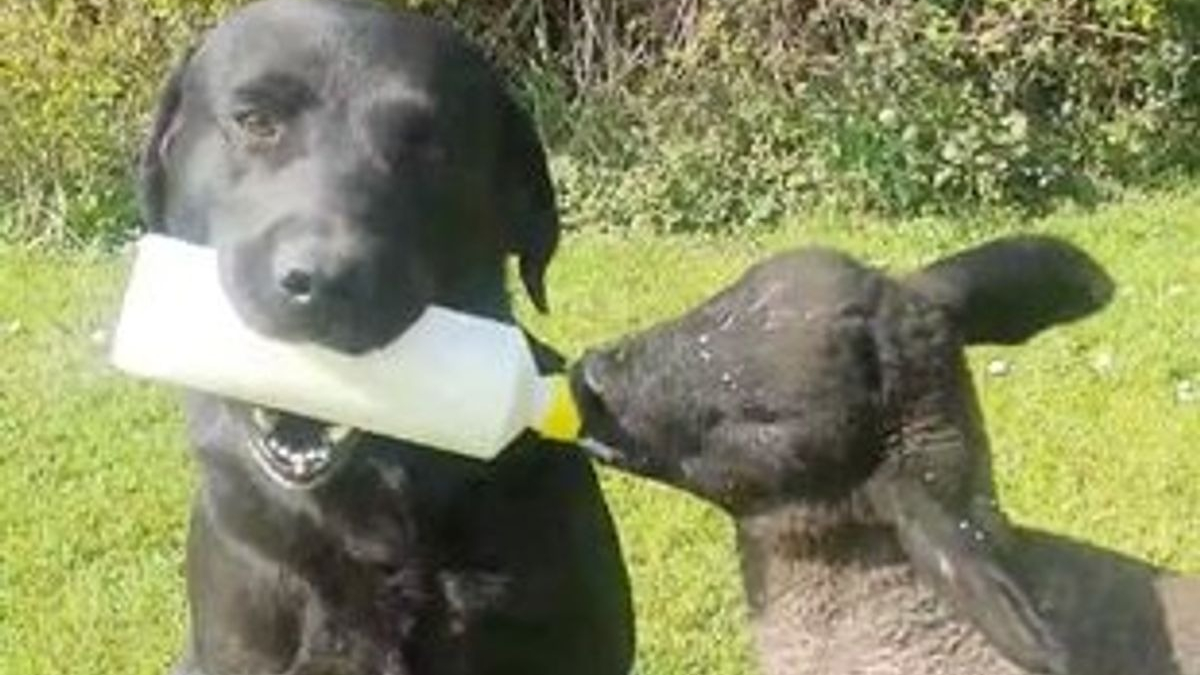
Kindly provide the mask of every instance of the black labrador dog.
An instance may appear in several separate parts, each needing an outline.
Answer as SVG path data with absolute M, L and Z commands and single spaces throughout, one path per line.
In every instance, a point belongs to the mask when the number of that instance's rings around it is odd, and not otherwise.
M 559 223 L 543 150 L 533 125 L 480 53 L 451 29 L 433 20 L 360 0 L 267 0 L 238 10 L 210 32 L 168 79 L 140 165 L 143 212 L 149 228 L 217 248 L 223 286 L 243 319 L 261 333 L 359 354 L 393 340 L 431 303 L 512 321 L 503 268 L 508 254 L 518 255 L 521 279 L 537 307 L 546 308 L 543 274 L 557 244 Z M 479 462 L 229 400 L 192 393 L 186 402 L 189 433 L 202 474 L 191 518 L 187 557 L 191 637 L 176 671 L 179 675 L 486 675 L 623 675 L 631 668 L 633 636 L 628 583 L 614 528 L 590 465 L 583 455 L 530 436 L 520 438 L 493 463 Z M 542 366 L 553 366 L 557 355 L 540 347 Z

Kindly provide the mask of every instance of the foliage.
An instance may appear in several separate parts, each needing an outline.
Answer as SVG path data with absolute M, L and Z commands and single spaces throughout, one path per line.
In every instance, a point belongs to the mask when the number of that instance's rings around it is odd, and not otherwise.
M 568 221 L 672 231 L 720 230 L 772 224 L 788 213 L 823 204 L 896 213 L 961 212 L 995 207 L 1043 210 L 1065 199 L 1093 204 L 1126 186 L 1150 183 L 1200 167 L 1200 64 L 1200 9 L 1190 0 L 751 0 L 729 3 L 694 0 L 388 0 L 452 18 L 485 44 L 522 83 L 550 142 Z M 0 10 L 0 241 L 118 240 L 136 220 L 132 197 L 131 163 L 161 76 L 196 34 L 239 0 L 8 0 Z
M 767 223 L 817 202 L 896 213 L 955 212 L 993 206 L 1043 211 L 1064 198 L 1089 204 L 1112 195 L 1119 186 L 1146 183 L 1200 166 L 1200 150 L 1194 141 L 1200 131 L 1200 69 L 1194 42 L 1184 40 L 1165 18 L 1115 19 L 1086 15 L 1066 3 L 990 4 L 967 13 L 928 2 L 877 0 L 828 0 L 779 27 L 775 3 L 745 2 L 736 9 L 708 11 L 687 45 L 665 56 L 664 61 L 616 95 L 625 114 L 604 117 L 628 139 L 624 144 L 568 146 L 562 174 L 570 207 L 582 210 L 582 220 L 625 224 L 646 222 L 658 230 L 718 229 Z M 1128 7 L 1129 17 L 1145 17 L 1145 8 Z M 580 102 L 580 108 L 596 106 L 595 97 Z M 578 130 L 588 142 L 596 131 Z
M 174 2 L 167 0 L 7 0 L 0 10 L 0 130 L 0 238 L 27 240 L 42 238 L 87 240 L 112 235 L 129 226 L 133 218 L 130 188 L 132 159 L 141 127 L 162 74 L 197 26 L 227 4 L 217 0 Z

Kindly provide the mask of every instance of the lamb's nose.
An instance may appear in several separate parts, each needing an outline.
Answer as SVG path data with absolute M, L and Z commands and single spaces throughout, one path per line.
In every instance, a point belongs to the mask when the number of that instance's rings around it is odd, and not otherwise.
M 601 378 L 598 373 L 597 359 L 590 355 L 586 355 L 581 363 L 582 367 L 583 383 L 587 388 L 589 393 L 598 396 L 604 394 L 604 389 Z

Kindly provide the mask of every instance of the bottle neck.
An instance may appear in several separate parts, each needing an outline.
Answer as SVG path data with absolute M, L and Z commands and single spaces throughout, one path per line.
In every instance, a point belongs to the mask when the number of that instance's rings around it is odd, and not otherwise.
M 534 416 L 531 427 L 544 438 L 561 441 L 572 442 L 578 439 L 582 424 L 580 411 L 572 393 L 568 378 L 565 374 L 559 373 L 537 378 L 534 395 Z

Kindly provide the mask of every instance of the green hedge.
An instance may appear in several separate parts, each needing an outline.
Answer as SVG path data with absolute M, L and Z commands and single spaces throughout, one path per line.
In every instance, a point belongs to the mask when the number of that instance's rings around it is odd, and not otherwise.
M 5 239 L 91 239 L 121 232 L 134 220 L 129 186 L 134 149 L 162 74 L 195 29 L 222 9 L 220 2 L 172 2 L 165 0 L 7 0 L 0 10 L 0 125 L 0 221 Z
M 905 214 L 970 212 L 981 208 L 1049 209 L 1063 199 L 1090 203 L 1110 197 L 1123 186 L 1152 184 L 1200 167 L 1200 73 L 1192 25 L 1163 3 L 1113 3 L 1086 11 L 1069 2 L 923 2 L 896 0 L 825 0 L 791 16 L 781 15 L 777 1 L 746 0 L 701 15 L 690 40 L 629 86 L 606 90 L 608 110 L 591 116 L 591 129 L 570 128 L 558 171 L 566 180 L 569 210 L 583 222 L 640 223 L 656 229 L 689 231 L 775 223 L 782 215 L 821 204 Z M 599 108 L 593 98 L 575 119 L 588 119 L 586 108 Z
M 782 214 L 825 202 L 905 214 L 995 207 L 1046 208 L 1058 199 L 1097 200 L 1128 184 L 1145 184 L 1198 166 L 1197 3 L 1160 0 L 823 0 L 742 0 L 736 3 L 680 0 L 394 0 L 453 17 L 486 44 L 523 82 L 549 140 L 569 222 L 675 230 L 719 229 L 775 222 Z M 13 242 L 112 239 L 127 231 L 135 219 L 129 168 L 160 78 L 180 50 L 235 0 L 5 0 L 0 15 L 0 237 Z

